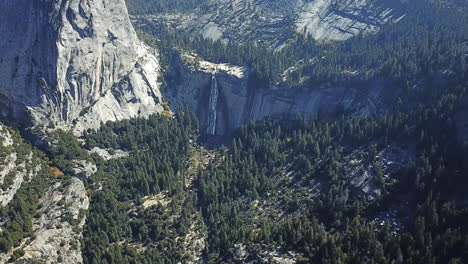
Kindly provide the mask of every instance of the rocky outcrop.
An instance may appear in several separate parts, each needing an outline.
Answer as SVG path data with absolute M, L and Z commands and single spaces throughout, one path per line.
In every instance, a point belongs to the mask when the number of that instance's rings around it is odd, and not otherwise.
M 44 261 L 44 263 L 82 263 L 81 245 L 82 235 L 82 229 L 85 223 L 86 217 L 86 211 L 89 206 L 89 199 L 86 194 L 85 188 L 82 181 L 76 178 L 71 178 L 69 182 L 64 183 L 60 182 L 50 188 L 40 202 L 39 217 L 34 219 L 33 223 L 34 233 L 34 238 L 25 244 L 23 248 L 25 252 L 23 259 L 27 260 Z
M 304 5 L 296 21 L 296 31 L 311 35 L 313 39 L 323 41 L 343 41 L 361 33 L 373 33 L 378 31 L 382 26 L 390 21 L 397 22 L 403 18 L 403 14 L 397 12 L 383 1 L 355 0 L 316 0 Z
M 210 115 L 213 115 L 213 109 L 216 113 L 216 124 L 210 124 L 215 128 L 208 133 L 211 135 L 224 135 L 229 133 L 230 129 L 240 126 L 244 123 L 243 112 L 247 102 L 247 91 L 248 75 L 247 70 L 241 67 L 233 66 L 225 64 L 217 64 L 201 60 L 190 55 L 183 55 L 181 59 L 172 64 L 172 69 L 168 78 L 169 85 L 163 89 L 163 94 L 169 101 L 173 110 L 183 109 L 187 107 L 195 112 L 198 118 L 204 132 L 208 131 Z M 210 106 L 210 95 L 213 80 L 217 85 L 218 97 L 215 105 Z M 236 94 L 231 97 L 231 93 Z
M 89 128 L 96 128 L 103 122 L 153 114 L 162 111 L 158 80 L 159 70 L 157 55 L 146 46 L 139 41 L 128 17 L 124 0 L 18 0 L 18 1 L 0 1 L 0 48 L 3 52 L 0 56 L 0 95 L 1 115 L 11 115 L 17 119 L 51 127 L 73 128 L 79 132 Z
M 0 207 L 4 207 L 8 205 L 22 185 L 30 181 L 41 170 L 41 166 L 35 162 L 37 157 L 34 156 L 32 152 L 28 151 L 26 152 L 21 150 L 26 149 L 19 140 L 18 135 L 15 136 L 8 128 L 0 124 Z
M 121 150 L 109 149 L 104 149 L 97 147 L 95 147 L 89 151 L 87 151 L 91 154 L 95 153 L 105 160 L 107 161 L 113 159 L 124 158 L 129 156 L 129 153 Z
M 298 260 L 302 255 L 294 251 L 289 251 L 283 248 L 279 247 L 275 247 L 257 244 L 245 245 L 247 244 L 236 244 L 232 262 L 235 263 L 243 263 L 248 264 L 259 263 L 282 264 L 293 264 L 298 263 Z
M 213 40 L 232 41 L 236 42 L 257 41 L 264 41 L 276 47 L 284 44 L 294 30 L 294 21 L 295 11 L 298 11 L 299 1 L 281 0 L 268 1 L 254 0 L 210 0 L 205 2 L 197 8 L 186 13 L 182 13 L 176 12 L 135 17 L 137 23 L 141 26 L 148 23 L 153 24 L 162 25 Z
M 97 172 L 97 165 L 89 161 L 83 160 L 73 160 L 73 165 L 71 169 L 74 176 L 80 178 L 88 178 L 92 176 Z
M 408 146 L 404 149 L 396 145 L 389 145 L 383 149 L 374 156 L 371 156 L 370 146 L 365 146 L 362 148 L 354 151 L 350 155 L 346 157 L 343 166 L 345 173 L 348 177 L 349 182 L 353 189 L 358 192 L 359 195 L 364 195 L 368 200 L 373 200 L 380 196 L 384 193 L 383 188 L 383 184 L 393 184 L 395 174 L 401 169 L 407 167 L 410 162 L 415 159 L 412 149 Z
M 400 4 L 384 0 L 373 1 L 369 0 L 352 1 L 348 0 L 316 0 L 312 1 L 294 0 L 275 0 L 271 1 L 255 0 L 208 0 L 201 6 L 189 12 L 182 13 L 178 12 L 141 16 L 135 17 L 135 21 L 142 29 L 149 25 L 159 25 L 215 40 L 240 42 L 255 41 L 264 42 L 275 48 L 283 47 L 287 40 L 293 37 L 294 32 L 310 34 L 316 41 L 339 41 L 348 39 L 353 36 L 362 33 L 378 31 L 384 24 L 391 21 L 396 22 L 404 16 L 398 8 Z
M 7 252 L 0 252 L 0 263 L 5 263 L 16 260 L 20 263 L 19 256 L 28 263 L 37 263 L 58 263 L 62 262 L 77 263 L 82 263 L 81 248 L 82 228 L 85 222 L 86 211 L 89 205 L 89 200 L 83 182 L 77 178 L 66 177 L 56 168 L 49 167 L 45 161 L 43 154 L 26 144 L 18 133 L 0 123 L 0 207 L 6 210 L 19 199 L 20 204 L 24 205 L 24 210 L 31 210 L 32 203 L 37 203 L 37 212 L 31 217 L 32 225 L 32 236 L 24 237 L 20 244 Z M 38 182 L 38 177 L 48 183 L 44 188 L 45 194 L 41 195 L 38 201 L 32 201 L 24 198 L 24 191 Z M 0 220 L 0 230 L 6 229 L 10 224 L 11 219 L 7 217 Z M 44 174 L 53 172 L 56 177 L 50 182 L 44 178 Z M 18 250 L 23 253 L 15 255 Z M 22 217 L 29 216 L 23 213 Z M 24 222 L 25 227 L 29 224 Z M 31 188 L 30 190 L 38 190 Z

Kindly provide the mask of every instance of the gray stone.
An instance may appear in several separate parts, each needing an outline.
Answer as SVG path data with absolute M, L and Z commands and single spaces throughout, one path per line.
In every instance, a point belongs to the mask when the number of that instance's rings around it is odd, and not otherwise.
M 359 0 L 316 0 L 306 4 L 302 8 L 296 21 L 296 31 L 311 35 L 315 40 L 324 41 L 343 41 L 361 33 L 374 33 L 380 30 L 381 26 L 391 21 L 397 22 L 405 16 L 397 13 L 391 8 L 384 6 L 381 1 Z
M 98 147 L 95 147 L 89 151 L 90 154 L 94 153 L 100 156 L 105 160 L 109 160 L 113 159 L 124 158 L 129 156 L 129 153 L 121 150 L 109 149 L 102 149 Z
M 98 127 L 102 122 L 118 120 L 139 116 L 145 116 L 162 111 L 158 80 L 159 74 L 159 64 L 156 54 L 139 41 L 129 19 L 124 0 L 36 0 L 0 1 L 0 48 L 2 52 L 0 59 L 0 101 L 2 115 L 12 115 L 17 119 L 51 127 L 72 128 L 78 133 L 86 129 Z
M 77 177 L 88 178 L 95 174 L 97 172 L 97 168 L 95 164 L 91 162 L 84 160 L 74 160 L 73 163 L 72 172 L 73 170 L 73 175 Z
M 89 206 L 89 199 L 86 193 L 84 185 L 82 181 L 76 178 L 72 178 L 69 184 L 64 187 L 64 183 L 57 183 L 49 189 L 41 201 L 43 205 L 39 211 L 40 217 L 33 220 L 34 238 L 22 245 L 26 255 L 21 259 L 28 260 L 44 261 L 44 263 L 57 263 L 60 257 L 64 263 L 83 263 L 81 242 L 83 237 L 82 230 L 86 220 L 86 215 L 85 213 Z M 65 216 L 72 220 L 63 221 Z M 63 192 L 59 188 L 64 188 Z
M 14 197 L 17 192 L 23 184 L 27 184 L 32 178 L 36 176 L 41 169 L 40 165 L 34 165 L 34 160 L 35 158 L 31 152 L 27 154 L 25 158 L 20 159 L 21 155 L 17 151 L 18 144 L 6 126 L 0 123 L 0 144 L 8 150 L 2 153 L 5 157 L 0 159 L 0 206 L 6 207 Z M 10 180 L 12 184 L 7 184 L 6 178 L 13 176 Z

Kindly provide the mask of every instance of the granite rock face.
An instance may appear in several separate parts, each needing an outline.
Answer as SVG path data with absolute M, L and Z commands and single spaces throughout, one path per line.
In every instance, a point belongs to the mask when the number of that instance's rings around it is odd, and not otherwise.
M 399 11 L 398 4 L 393 1 L 381 0 L 374 1 L 368 0 L 353 1 L 349 0 L 316 0 L 312 1 L 294 0 L 274 0 L 270 1 L 258 0 L 207 0 L 204 4 L 197 8 L 188 12 L 171 12 L 162 14 L 140 15 L 135 16 L 135 23 L 143 28 L 150 25 L 163 25 L 206 38 L 215 40 L 241 42 L 253 41 L 258 42 L 264 42 L 275 48 L 281 48 L 295 33 L 310 34 L 316 41 L 342 41 L 361 33 L 372 33 L 378 31 L 384 24 L 392 21 L 397 23 L 404 15 Z
M 12 116 L 18 120 L 26 121 L 51 127 L 73 128 L 78 132 L 91 128 L 96 128 L 103 122 L 147 115 L 162 111 L 158 81 L 159 71 L 158 55 L 139 41 L 129 19 L 124 0 L 18 0 L 16 1 L 0 1 L 0 51 L 0 95 L 1 115 Z
M 379 31 L 381 26 L 391 21 L 397 22 L 405 16 L 397 12 L 383 1 L 355 0 L 315 0 L 303 6 L 296 21 L 296 30 L 312 36 L 315 40 L 328 41 L 343 41 L 361 33 L 373 33 Z

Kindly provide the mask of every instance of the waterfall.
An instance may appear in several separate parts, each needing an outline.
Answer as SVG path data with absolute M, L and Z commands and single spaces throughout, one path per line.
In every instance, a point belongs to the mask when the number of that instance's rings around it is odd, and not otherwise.
M 209 103 L 209 107 L 208 112 L 209 114 L 208 119 L 207 134 L 212 135 L 214 136 L 216 131 L 217 114 L 216 109 L 218 98 L 218 87 L 216 78 L 214 73 L 212 76 Z

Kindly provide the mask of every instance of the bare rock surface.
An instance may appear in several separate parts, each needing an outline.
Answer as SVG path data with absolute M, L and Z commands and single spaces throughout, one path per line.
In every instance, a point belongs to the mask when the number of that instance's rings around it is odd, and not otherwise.
M 88 152 L 90 153 L 95 153 L 102 157 L 103 159 L 107 161 L 108 160 L 121 158 L 128 157 L 129 153 L 121 150 L 108 149 L 104 149 L 97 147 L 95 147 Z
M 391 21 L 397 22 L 405 16 L 396 14 L 392 8 L 382 4 L 379 5 L 379 1 L 359 0 L 315 0 L 303 6 L 296 21 L 296 30 L 312 36 L 315 40 L 328 41 L 343 41 L 361 33 L 373 33 L 378 31 L 381 26 Z
M 208 62 L 200 59 L 195 54 L 182 54 L 180 61 L 174 61 L 169 78 L 170 85 L 162 91 L 174 110 L 181 109 L 188 107 L 196 113 L 202 127 L 207 127 L 208 121 L 210 91 L 212 82 L 217 82 L 218 96 L 215 108 L 217 115 L 215 135 L 221 136 L 229 134 L 233 129 L 241 126 L 251 120 L 261 120 L 268 117 L 278 118 L 285 117 L 294 118 L 300 115 L 307 119 L 317 114 L 322 115 L 328 115 L 342 111 L 346 111 L 361 116 L 370 116 L 382 114 L 392 108 L 388 106 L 398 95 L 400 90 L 391 83 L 381 78 L 377 78 L 352 84 L 325 82 L 315 87 L 297 87 L 293 88 L 280 84 L 271 84 L 266 87 L 252 88 L 249 82 L 249 74 L 247 70 L 240 66 Z
M 383 194 L 383 184 L 387 184 L 392 182 L 396 172 L 401 169 L 407 167 L 410 162 L 414 159 L 411 149 L 404 149 L 395 145 L 389 145 L 374 156 L 370 156 L 369 150 L 359 149 L 355 151 L 348 157 L 348 161 L 344 166 L 349 176 L 350 184 L 364 195 L 370 200 L 375 199 Z
M 97 171 L 97 165 L 89 161 L 83 160 L 76 160 L 74 161 L 73 162 L 73 167 L 72 169 L 74 176 L 86 178 L 88 178 L 95 174 Z
M 57 177 L 57 180 L 52 182 L 37 202 L 37 212 L 32 219 L 32 236 L 25 237 L 19 246 L 8 251 L 0 253 L 0 263 L 6 263 L 10 261 L 16 251 L 21 250 L 24 254 L 19 261 L 24 260 L 28 263 L 61 263 L 82 263 L 81 248 L 82 229 L 85 222 L 86 212 L 89 206 L 89 200 L 83 182 L 77 178 Z M 46 165 L 41 154 L 25 143 L 17 132 L 1 124 L 0 125 L 0 207 L 6 208 L 12 200 L 16 198 L 18 190 L 34 183 L 30 181 L 37 177 L 41 177 L 40 173 L 52 168 L 44 168 Z M 0 232 L 4 227 L 9 219 L 0 219 Z M 83 163 L 88 167 L 90 167 L 88 163 Z
M 297 263 L 297 260 L 301 255 L 296 252 L 292 251 L 288 251 L 280 247 L 270 247 L 262 245 L 252 245 L 239 244 L 235 245 L 234 260 L 235 263 L 246 263 L 251 264 L 256 263 L 287 264 L 293 264 Z
M 162 111 L 161 100 L 159 89 L 159 69 L 158 54 L 151 50 L 139 41 L 129 19 L 124 0 L 37 0 L 0 1 L 0 48 L 3 52 L 0 56 L 0 95 L 1 115 L 13 115 L 16 119 L 53 128 L 72 128 L 78 133 L 90 128 L 96 128 L 103 122 L 119 120 L 139 116 L 145 116 Z
M 34 219 L 33 224 L 35 238 L 25 244 L 24 248 L 25 254 L 22 259 L 31 260 L 44 261 L 44 263 L 55 263 L 59 262 L 68 263 L 82 263 L 81 247 L 82 231 L 86 218 L 86 211 L 89 206 L 89 200 L 87 196 L 83 182 L 77 178 L 73 178 L 67 183 L 57 183 L 48 190 L 41 202 L 42 208 L 39 210 L 40 218 Z

